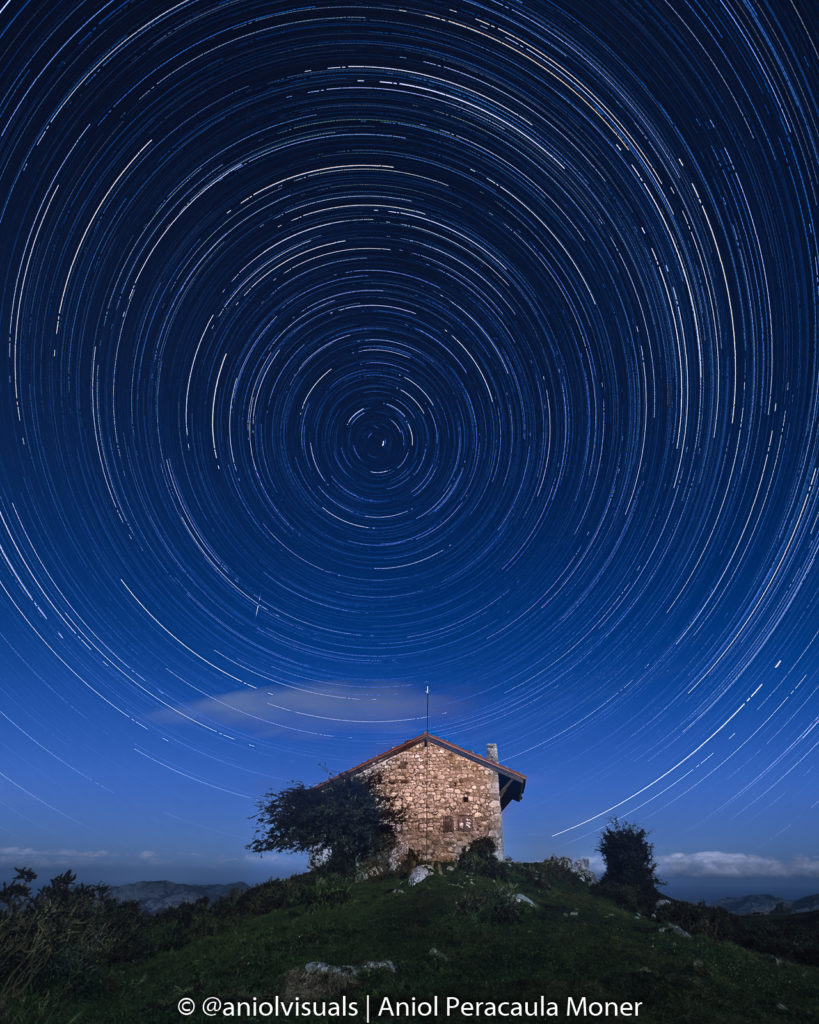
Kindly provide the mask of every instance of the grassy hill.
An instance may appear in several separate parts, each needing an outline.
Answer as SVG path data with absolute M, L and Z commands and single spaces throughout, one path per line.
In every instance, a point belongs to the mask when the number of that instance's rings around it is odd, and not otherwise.
M 412 887 L 396 879 L 354 883 L 308 876 L 268 883 L 208 907 L 202 904 L 170 910 L 146 923 L 135 958 L 32 991 L 5 1006 L 6 1024 L 178 1024 L 182 1020 L 365 1020 L 365 1000 L 368 995 L 372 1020 L 430 1021 L 547 1020 L 639 1020 L 645 1024 L 819 1022 L 819 967 L 704 936 L 686 937 L 653 920 L 619 908 L 567 873 L 548 869 L 548 864 L 512 865 L 506 878 L 498 881 L 452 869 Z M 304 969 L 315 960 L 338 966 L 389 960 L 394 968 L 376 966 L 344 974 Z M 205 997 L 220 997 L 224 1010 L 208 1017 L 201 1007 Z M 482 1007 L 446 1006 L 445 998 L 489 1002 Z M 185 1018 L 177 1008 L 180 999 L 193 999 L 196 1011 Z M 428 1014 L 424 1002 L 438 995 L 438 1011 Z M 530 897 L 534 907 L 513 900 L 516 892 Z M 325 1014 L 306 1015 L 305 1000 Z M 815 956 L 806 944 L 803 960 Z

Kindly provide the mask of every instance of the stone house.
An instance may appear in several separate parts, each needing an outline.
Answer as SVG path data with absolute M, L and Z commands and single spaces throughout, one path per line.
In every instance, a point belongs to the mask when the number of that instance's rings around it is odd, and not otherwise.
M 495 841 L 498 858 L 504 857 L 502 811 L 512 800 L 521 801 L 526 779 L 524 775 L 499 764 L 496 744 L 488 744 L 486 757 L 428 733 L 423 733 L 342 773 L 374 774 L 382 791 L 405 813 L 392 859 L 397 864 L 410 849 L 424 862 L 455 861 L 463 848 L 477 838 L 490 837 Z

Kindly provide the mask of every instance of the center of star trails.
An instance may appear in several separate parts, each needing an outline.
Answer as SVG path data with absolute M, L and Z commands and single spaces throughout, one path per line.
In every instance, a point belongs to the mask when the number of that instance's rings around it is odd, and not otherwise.
M 356 417 L 351 423 L 350 437 L 353 459 L 365 473 L 379 475 L 389 473 L 396 470 L 406 461 L 410 448 L 405 430 L 394 414 L 390 415 L 387 410 L 369 410 Z

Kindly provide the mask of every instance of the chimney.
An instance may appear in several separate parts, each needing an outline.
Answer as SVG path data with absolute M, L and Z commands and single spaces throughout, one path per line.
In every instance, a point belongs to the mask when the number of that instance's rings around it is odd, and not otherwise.
M 486 755 L 488 760 L 498 763 L 498 747 L 496 743 L 487 743 L 487 753 Z

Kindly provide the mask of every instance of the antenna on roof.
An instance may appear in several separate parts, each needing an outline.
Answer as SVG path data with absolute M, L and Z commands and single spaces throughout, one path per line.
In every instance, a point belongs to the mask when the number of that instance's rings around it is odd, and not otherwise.
M 429 734 L 429 695 L 430 691 L 429 688 L 429 684 L 426 687 L 426 733 Z

